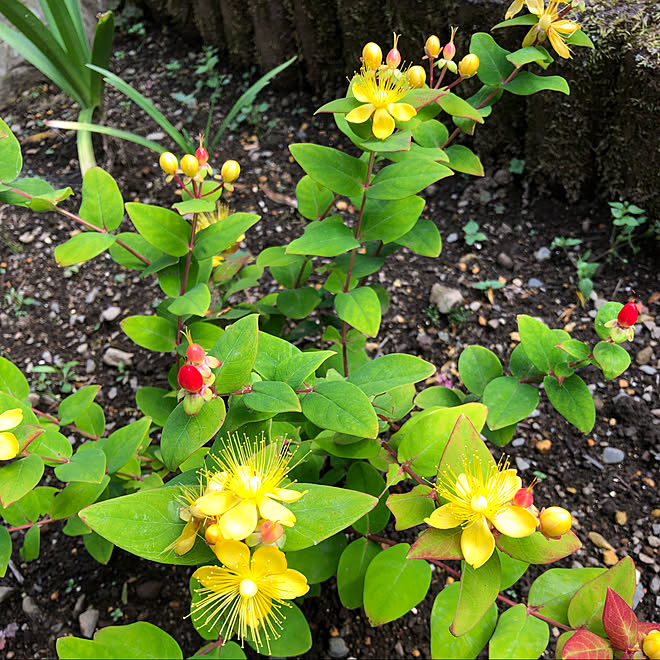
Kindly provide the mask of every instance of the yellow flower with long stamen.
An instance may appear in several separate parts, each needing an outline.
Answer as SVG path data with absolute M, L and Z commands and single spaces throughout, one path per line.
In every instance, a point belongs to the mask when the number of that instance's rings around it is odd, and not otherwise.
M 353 123 L 364 123 L 373 116 L 373 134 L 380 139 L 385 139 L 393 133 L 395 126 L 395 119 L 403 122 L 407 121 L 416 115 L 416 110 L 411 104 L 398 102 L 411 88 L 405 73 L 396 74 L 390 71 L 382 71 L 378 73 L 363 66 L 359 74 L 355 75 L 352 82 L 352 90 L 355 98 L 363 104 L 352 110 L 345 117 L 346 121 Z
M 508 20 L 520 12 L 526 4 L 532 13 L 540 14 L 543 9 L 543 0 L 514 0 L 507 10 L 504 20 Z
M 508 459 L 496 465 L 493 461 L 484 475 L 480 461 L 476 458 L 474 463 L 464 462 L 464 471 L 457 476 L 450 470 L 439 475 L 435 488 L 440 496 L 448 501 L 425 519 L 426 523 L 438 529 L 451 529 L 461 525 L 463 529 L 460 541 L 461 549 L 466 562 L 476 569 L 483 565 L 493 553 L 495 544 L 491 525 L 501 533 L 509 537 L 520 538 L 532 535 L 538 524 L 538 519 L 528 510 L 510 503 L 522 484 L 514 469 L 508 469 Z
M 21 424 L 23 418 L 23 414 L 21 410 L 17 408 L 8 410 L 0 415 L 0 460 L 10 460 L 14 458 L 18 455 L 20 447 L 17 439 L 14 434 L 8 431 Z
M 543 42 L 547 37 L 554 49 L 560 57 L 567 59 L 571 57 L 571 52 L 565 40 L 580 29 L 580 25 L 564 19 L 559 19 L 557 7 L 558 2 L 549 2 L 548 7 L 544 8 L 543 0 L 536 0 L 532 3 L 528 1 L 530 12 L 540 17 L 538 23 L 531 28 L 523 40 L 522 47 L 528 47 L 537 42 Z
M 223 541 L 216 549 L 216 554 L 225 567 L 205 566 L 197 569 L 193 575 L 203 586 L 196 592 L 202 597 L 191 605 L 191 615 L 197 624 L 214 625 L 223 620 L 219 635 L 227 637 L 235 631 L 242 643 L 250 634 L 259 648 L 265 646 L 270 656 L 270 640 L 278 638 L 284 617 L 281 611 L 283 606 L 291 607 L 286 601 L 306 594 L 309 589 L 306 577 L 301 573 L 287 567 L 286 555 L 274 546 L 260 546 L 250 558 L 250 550 L 245 544 L 238 541 Z

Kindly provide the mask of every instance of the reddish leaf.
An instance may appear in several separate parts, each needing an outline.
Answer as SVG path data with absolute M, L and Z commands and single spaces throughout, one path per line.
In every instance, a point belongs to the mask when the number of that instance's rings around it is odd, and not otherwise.
M 562 649 L 561 656 L 562 660 L 611 660 L 613 657 L 613 650 L 608 641 L 587 630 L 578 630 L 564 645 Z
M 432 559 L 439 560 L 462 559 L 463 556 L 460 545 L 460 538 L 463 530 L 461 526 L 451 529 L 443 530 L 432 528 L 425 530 L 411 548 L 407 556 L 408 559 Z
M 608 586 L 603 613 L 603 625 L 608 638 L 614 648 L 621 650 L 628 650 L 634 647 L 637 643 L 637 637 L 638 625 L 637 618 L 631 607 L 626 603 L 624 599 Z
M 533 564 L 548 564 L 556 561 L 571 554 L 581 547 L 581 542 L 573 532 L 570 531 L 558 539 L 548 538 L 539 532 L 535 532 L 530 536 L 522 538 L 513 538 L 500 535 L 495 539 L 498 548 L 513 558 Z

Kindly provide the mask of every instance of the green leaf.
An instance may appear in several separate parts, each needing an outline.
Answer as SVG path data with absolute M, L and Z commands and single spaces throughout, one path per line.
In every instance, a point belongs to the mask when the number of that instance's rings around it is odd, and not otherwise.
M 282 355 L 275 366 L 274 374 L 269 378 L 285 382 L 293 389 L 301 387 L 306 379 L 310 377 L 326 360 L 335 354 L 335 351 L 314 351 L 298 352 L 289 356 Z
M 406 354 L 396 353 L 378 357 L 366 363 L 350 374 L 348 382 L 358 386 L 368 397 L 383 393 L 398 386 L 419 382 L 433 375 L 435 366 L 418 357 Z
M 12 541 L 11 536 L 8 530 L 4 525 L 0 525 L 0 578 L 5 576 L 9 561 L 11 557 L 12 549 Z
M 360 242 L 356 240 L 351 229 L 345 225 L 341 216 L 333 215 L 321 221 L 315 221 L 307 224 L 302 236 L 290 242 L 286 248 L 286 254 L 312 255 L 328 257 L 334 257 L 360 246 Z
M 321 297 L 318 291 L 313 287 L 302 287 L 294 289 L 286 289 L 280 292 L 277 297 L 277 309 L 285 316 L 295 319 L 307 318 L 318 305 L 321 301 Z
M 501 535 L 495 540 L 498 548 L 512 557 L 530 564 L 545 564 L 552 563 L 571 554 L 581 547 L 581 542 L 573 532 L 571 530 L 558 539 L 549 538 L 538 532 L 526 537 L 516 539 Z
M 386 153 L 390 154 L 396 152 L 405 152 L 409 150 L 411 145 L 411 133 L 407 131 L 398 131 L 383 139 L 375 138 L 370 138 L 359 143 L 359 147 L 366 150 L 378 153 Z
M 345 98 L 336 99 L 325 104 L 318 109 L 314 114 L 325 113 L 347 113 L 362 104 L 357 99 L 350 97 L 343 97 Z
M 299 180 L 296 189 L 296 195 L 298 206 L 298 212 L 304 217 L 313 221 L 319 220 L 333 202 L 334 198 L 332 191 L 313 180 L 310 176 L 306 175 Z
M 105 415 L 100 405 L 96 403 L 92 403 L 85 411 L 74 420 L 75 425 L 82 431 L 98 438 L 102 436 L 105 430 Z
M 485 563 L 476 570 L 464 560 L 461 565 L 461 574 L 460 589 L 456 613 L 449 630 L 456 636 L 460 636 L 472 630 L 486 613 L 494 602 L 500 590 L 501 578 L 501 568 L 498 554 L 494 552 Z
M 337 569 L 337 590 L 343 606 L 349 609 L 354 609 L 362 606 L 365 575 L 370 562 L 383 550 L 377 544 L 362 537 L 354 541 L 343 550 Z
M 344 458 L 356 459 L 367 458 L 375 458 L 380 452 L 381 447 L 376 439 L 360 439 L 356 442 L 347 445 L 336 442 L 336 438 L 342 436 L 331 431 L 323 431 L 313 440 L 314 444 L 319 447 L 322 451 L 329 455 Z
M 531 585 L 528 596 L 529 605 L 538 609 L 538 613 L 562 624 L 568 626 L 568 608 L 571 598 L 582 586 L 596 577 L 606 572 L 606 568 L 583 568 L 579 569 L 550 569 L 539 576 Z
M 556 346 L 569 337 L 567 333 L 552 330 L 542 322 L 527 315 L 518 315 L 518 328 L 524 350 L 528 358 L 541 373 L 548 374 L 559 364 L 565 364 L 568 360 L 567 354 Z
M 294 144 L 289 147 L 293 156 L 305 172 L 311 176 L 315 181 L 336 193 L 350 197 L 360 195 L 363 191 L 363 187 L 367 174 L 367 163 L 333 148 L 312 144 Z
M 600 341 L 593 349 L 594 356 L 603 372 L 605 379 L 608 380 L 615 378 L 621 374 L 629 367 L 631 360 L 629 354 L 622 346 L 608 342 Z
M 285 552 L 301 550 L 317 544 L 323 540 L 343 530 L 376 506 L 378 499 L 365 493 L 322 485 L 295 483 L 287 487 L 305 493 L 303 497 L 287 506 L 296 516 L 295 526 L 286 529 L 286 542 L 284 548 Z
M 590 631 L 602 637 L 606 637 L 602 621 L 603 610 L 608 586 L 625 600 L 627 604 L 632 606 L 636 585 L 635 567 L 632 558 L 628 556 L 622 559 L 605 573 L 594 578 L 582 586 L 571 599 L 568 608 L 568 621 L 572 628 L 586 627 Z
M 419 218 L 410 231 L 396 239 L 397 243 L 407 247 L 412 251 L 419 255 L 431 257 L 438 257 L 442 249 L 442 241 L 439 230 L 433 221 L 425 218 Z
M 181 488 L 177 486 L 166 486 L 158 488 L 143 490 L 136 493 L 99 502 L 82 510 L 79 515 L 82 520 L 93 530 L 112 543 L 127 551 L 152 561 L 183 565 L 195 565 L 210 561 L 215 556 L 206 544 L 199 538 L 192 549 L 184 555 L 179 556 L 170 548 L 182 533 L 184 524 L 179 517 L 179 508 L 185 502 Z
M 151 387 L 144 387 L 136 392 L 136 402 L 138 407 L 143 414 L 153 419 L 153 422 L 159 426 L 164 426 L 171 412 L 173 411 L 177 404 L 174 398 L 166 396 L 170 391 L 163 388 Z
M 399 239 L 411 230 L 417 221 L 425 205 L 424 198 L 413 196 L 404 199 L 389 201 L 367 199 L 364 207 L 361 231 L 359 238 L 364 241 L 371 240 L 380 240 L 386 243 Z
M 576 427 L 585 433 L 590 433 L 595 423 L 595 407 L 591 393 L 586 384 L 579 376 L 573 375 L 563 380 L 561 386 L 554 376 L 546 376 L 543 381 L 546 393 L 550 401 L 557 411 Z
M 502 376 L 503 370 L 502 365 L 498 357 L 490 350 L 482 346 L 472 345 L 463 350 L 459 358 L 458 365 L 460 377 L 464 384 L 470 392 L 479 396 L 483 395 L 484 390 L 487 384 L 494 379 Z
M 25 534 L 23 541 L 23 545 L 20 549 L 20 555 L 22 560 L 26 562 L 38 559 L 40 551 L 40 526 L 34 525 L 29 528 Z
M 442 386 L 432 386 L 421 391 L 415 398 L 415 405 L 422 409 L 433 407 L 453 407 L 461 404 L 464 397 L 463 393 L 458 390 L 449 388 Z
M 154 247 L 139 234 L 132 232 L 122 232 L 116 236 L 116 241 L 120 241 L 151 262 L 154 262 L 163 256 L 161 251 Z M 127 268 L 142 270 L 146 269 L 149 264 L 141 260 L 118 243 L 114 242 L 109 249 L 110 256 L 118 264 Z
M 135 315 L 124 318 L 120 324 L 122 329 L 128 337 L 138 345 L 153 351 L 160 352 L 168 352 L 173 350 L 175 346 L 177 330 L 175 324 L 168 320 L 157 316 L 149 316 Z
M 435 599 L 430 617 L 431 639 L 431 656 L 435 658 L 472 659 L 477 657 L 490 638 L 495 627 L 497 619 L 497 606 L 493 603 L 472 629 L 471 631 L 459 637 L 454 636 L 449 630 L 458 604 L 460 587 L 459 583 L 453 583 L 441 590 Z
M 398 531 L 407 529 L 423 523 L 424 519 L 431 514 L 435 507 L 431 494 L 435 491 L 429 486 L 421 484 L 414 487 L 410 492 L 403 494 L 393 494 L 388 497 L 387 502 L 387 506 L 395 517 L 396 521 L 395 529 Z
M 21 400 L 27 399 L 30 390 L 27 380 L 19 368 L 6 358 L 0 356 L 0 390 L 11 394 Z
M 335 297 L 335 309 L 339 318 L 361 332 L 373 337 L 377 335 L 380 327 L 381 317 L 381 306 L 377 293 L 370 287 L 364 286 L 345 293 L 338 293 Z
M 612 329 L 605 326 L 605 323 L 617 318 L 618 314 L 623 307 L 623 304 L 616 302 L 607 302 L 599 308 L 594 324 L 594 328 L 599 337 L 604 340 L 607 340 L 610 336 Z
M 225 404 L 222 398 L 218 397 L 204 404 L 199 413 L 193 416 L 189 416 L 185 413 L 182 401 L 171 413 L 163 427 L 161 441 L 161 450 L 164 464 L 171 470 L 175 470 L 198 449 L 209 441 L 217 432 L 223 424 L 226 414 Z
M 360 534 L 376 534 L 384 529 L 390 517 L 390 512 L 386 505 L 386 498 L 389 493 L 384 480 L 379 472 L 372 466 L 365 462 L 355 462 L 350 467 L 347 474 L 344 487 L 349 489 L 367 493 L 380 498 L 377 506 L 364 516 L 353 524 L 353 528 Z
M 501 615 L 489 644 L 489 658 L 534 659 L 539 658 L 545 650 L 549 641 L 549 628 L 547 623 L 529 614 L 525 605 L 521 603 L 510 608 Z
M 100 484 L 80 482 L 73 482 L 67 485 L 60 493 L 55 496 L 51 512 L 51 518 L 55 520 L 69 517 L 78 513 L 80 509 L 96 501 L 106 488 L 111 478 L 107 474 Z
M 539 404 L 539 394 L 537 388 L 529 384 L 521 383 L 514 377 L 500 377 L 490 381 L 483 392 L 482 403 L 489 408 L 487 423 L 490 430 L 497 430 L 517 423 L 533 412 Z
M 478 176 L 484 176 L 483 166 L 479 158 L 469 148 L 462 145 L 451 145 L 445 150 L 449 158 L 448 166 L 452 169 L 461 172 Z
M 83 180 L 82 196 L 83 200 L 78 215 L 84 220 L 106 231 L 112 231 L 118 228 L 124 215 L 124 202 L 116 182 L 112 176 L 99 167 L 92 167 L 85 172 Z
M 64 243 L 56 246 L 54 253 L 57 264 L 62 267 L 69 266 L 87 261 L 97 256 L 109 248 L 115 242 L 116 237 L 111 234 L 96 232 L 84 232 L 75 235 Z
M 470 119 L 478 123 L 483 124 L 484 122 L 483 118 L 479 111 L 466 101 L 452 93 L 448 93 L 440 97 L 437 103 L 441 106 L 444 111 L 453 116 Z
M 215 210 L 215 205 L 214 201 L 208 198 L 204 199 L 193 198 L 189 198 L 184 201 L 173 204 L 172 206 L 181 216 L 192 213 L 207 213 L 212 214 Z
M 177 316 L 191 315 L 204 316 L 209 309 L 211 298 L 211 294 L 206 283 L 200 282 L 181 296 L 174 299 L 168 308 L 169 312 Z
M 104 452 L 107 463 L 107 473 L 112 474 L 124 466 L 131 457 L 135 456 L 139 448 L 147 437 L 151 422 L 150 417 L 145 417 L 135 422 L 131 423 L 114 431 L 110 436 L 102 438 L 95 445 Z
M 55 474 L 60 481 L 67 482 L 74 481 L 98 484 L 102 482 L 105 476 L 106 460 L 105 453 L 96 447 L 88 445 L 83 445 L 72 457 L 69 462 L 55 467 Z
M 252 384 L 252 391 L 244 395 L 244 400 L 246 405 L 256 411 L 276 414 L 282 412 L 301 412 L 301 407 L 298 397 L 292 388 L 287 384 L 283 382 L 273 381 L 259 381 Z
M 130 202 L 125 205 L 128 215 L 139 233 L 151 244 L 155 247 L 170 255 L 179 257 L 188 254 L 191 235 L 191 225 L 175 212 L 165 208 L 140 203 Z
M 542 66 L 552 63 L 553 59 L 545 48 L 530 46 L 528 47 L 522 48 L 506 56 L 506 59 L 513 64 L 517 68 L 529 63 L 534 62 L 539 64 Z
M 0 468 L 0 505 L 6 507 L 19 500 L 39 483 L 44 471 L 44 464 L 42 459 L 35 454 L 31 454 L 26 457 L 16 460 Z
M 449 168 L 434 161 L 425 159 L 411 161 L 407 160 L 389 165 L 378 172 L 367 190 L 367 199 L 392 200 L 402 199 L 416 194 L 435 182 L 454 173 Z
M 58 415 L 61 425 L 69 424 L 86 411 L 91 405 L 100 389 L 100 385 L 91 385 L 80 388 L 76 393 L 70 395 L 61 402 L 58 409 Z
M 426 121 L 422 121 L 412 132 L 413 137 L 418 144 L 422 147 L 431 148 L 441 148 L 445 143 L 449 137 L 449 133 L 445 125 L 436 119 L 431 119 Z
M 458 560 L 463 559 L 463 555 L 460 544 L 460 540 L 462 533 L 461 526 L 442 530 L 434 528 L 427 528 L 420 535 L 409 551 L 408 557 L 412 558 L 443 561 L 451 559 Z
M 219 221 L 211 224 L 197 233 L 195 237 L 195 246 L 192 254 L 200 261 L 218 254 L 234 245 L 247 230 L 259 221 L 260 215 L 239 212 L 241 213 L 234 213 Z
M 258 348 L 258 316 L 253 314 L 240 319 L 226 328 L 224 333 L 211 349 L 210 354 L 219 359 L 222 363 L 216 373 L 215 391 L 219 393 L 229 393 L 239 389 L 246 384 L 255 362 Z
M 20 144 L 6 123 L 0 118 L 0 183 L 9 184 L 17 178 L 21 171 L 22 167 L 22 158 Z
M 321 428 L 351 435 L 369 438 L 375 438 L 378 433 L 378 419 L 371 403 L 367 397 L 359 388 L 352 384 L 341 380 L 332 381 L 324 380 L 317 380 L 314 385 L 314 391 L 306 394 L 302 400 L 302 412 L 312 422 Z
M 323 582 L 333 576 L 336 572 L 340 557 L 347 545 L 346 535 L 339 533 L 328 538 L 316 545 L 300 550 L 286 553 L 287 564 L 288 568 L 300 571 L 306 577 L 309 584 L 314 584 Z
M 83 542 L 87 550 L 96 561 L 106 566 L 110 560 L 114 546 L 114 545 L 96 533 L 92 532 L 83 536 Z
M 570 89 L 568 84 L 564 78 L 560 76 L 540 76 L 527 71 L 521 71 L 509 82 L 501 85 L 502 88 L 516 95 L 531 95 L 544 90 L 558 91 L 568 95 L 570 94 Z
M 506 80 L 514 70 L 514 66 L 506 59 L 510 52 L 499 46 L 495 41 L 492 36 L 486 33 L 474 33 L 471 39 L 469 52 L 475 54 L 479 57 L 479 68 L 477 72 L 477 76 L 482 83 L 489 86 L 497 87 Z
M 309 625 L 302 611 L 294 604 L 290 604 L 290 607 L 283 608 L 281 614 L 283 618 L 282 629 L 278 631 L 279 636 L 275 639 L 270 639 L 268 646 L 264 644 L 258 645 L 248 639 L 249 644 L 263 655 L 271 655 L 271 657 L 284 657 L 299 656 L 308 652 L 312 646 L 312 639 Z
M 426 597 L 431 581 L 431 568 L 427 562 L 420 560 L 408 560 L 406 556 L 410 546 L 404 543 L 400 543 L 385 550 L 377 555 L 367 567 L 364 585 L 364 608 L 371 625 L 376 626 L 395 620 L 417 605 Z
M 179 660 L 183 658 L 183 654 L 177 642 L 167 633 L 151 623 L 145 622 L 138 622 L 126 625 L 106 627 L 95 633 L 93 641 L 71 636 L 59 638 L 56 643 L 57 653 L 60 660 L 83 660 L 108 659 L 143 660 L 148 659 Z

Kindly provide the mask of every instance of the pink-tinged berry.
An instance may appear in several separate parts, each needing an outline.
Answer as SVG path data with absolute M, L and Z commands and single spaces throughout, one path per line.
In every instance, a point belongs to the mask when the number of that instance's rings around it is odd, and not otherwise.
M 394 44 L 392 49 L 388 53 L 386 57 L 386 63 L 389 68 L 394 69 L 398 67 L 402 60 L 400 52 L 397 48 L 397 44 L 399 36 L 394 33 Z
M 382 62 L 382 52 L 379 46 L 373 42 L 369 42 L 364 47 L 362 53 L 362 60 L 366 68 L 374 71 L 378 69 Z
M 572 518 L 570 512 L 561 507 L 554 506 L 543 510 L 540 515 L 540 524 L 542 534 L 549 537 L 559 537 L 564 535 L 571 529 L 572 523 Z
M 262 525 L 260 530 L 263 543 L 268 544 L 274 543 L 283 535 L 284 531 L 282 526 L 280 523 L 267 520 Z
M 206 357 L 206 353 L 202 346 L 196 343 L 190 343 L 186 351 L 186 356 L 189 361 L 195 364 L 200 364 L 204 361 Z
M 205 147 L 200 146 L 196 151 L 195 154 L 200 166 L 202 166 L 206 164 L 209 158 L 209 154 Z
M 530 490 L 526 488 L 521 488 L 515 494 L 512 501 L 513 505 L 522 507 L 523 508 L 527 508 L 533 504 L 534 499 L 532 494 Z
M 456 52 L 456 47 L 454 41 L 455 34 L 458 28 L 456 27 L 452 27 L 451 37 L 449 42 L 444 46 L 443 51 L 443 58 L 446 60 L 452 60 Z
M 185 390 L 192 392 L 198 392 L 202 387 L 204 383 L 202 374 L 200 372 L 195 366 L 186 364 L 182 366 L 179 371 L 177 379 L 180 386 Z
M 639 312 L 638 313 L 638 308 L 634 301 L 631 301 L 623 306 L 618 315 L 617 320 L 620 327 L 627 328 L 634 326 L 637 321 Z
M 468 78 L 474 76 L 478 70 L 479 66 L 479 57 L 475 54 L 469 54 L 464 57 L 460 60 L 458 67 L 460 73 L 463 78 Z

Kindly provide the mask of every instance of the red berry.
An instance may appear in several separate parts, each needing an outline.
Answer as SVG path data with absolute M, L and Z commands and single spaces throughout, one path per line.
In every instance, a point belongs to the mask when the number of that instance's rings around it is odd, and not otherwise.
M 530 507 L 533 503 L 534 499 L 532 494 L 530 490 L 525 488 L 520 488 L 516 493 L 513 498 L 513 505 L 522 507 L 526 508 Z
M 179 371 L 177 380 L 180 386 L 184 389 L 190 392 L 197 392 L 203 387 L 203 376 L 195 366 L 191 365 L 183 365 Z
M 195 157 L 199 160 L 200 165 L 204 165 L 208 161 L 209 157 L 208 151 L 204 147 L 200 146 L 195 153 Z
M 196 364 L 201 364 L 206 357 L 206 353 L 202 346 L 196 343 L 191 343 L 188 347 L 186 351 L 186 357 L 192 362 Z
M 638 318 L 638 306 L 632 301 L 624 305 L 620 311 L 617 318 L 618 324 L 623 327 L 629 328 L 635 324 Z

